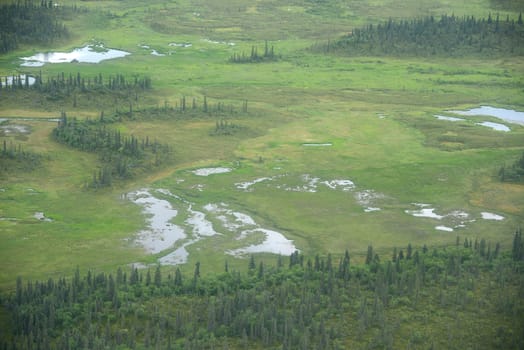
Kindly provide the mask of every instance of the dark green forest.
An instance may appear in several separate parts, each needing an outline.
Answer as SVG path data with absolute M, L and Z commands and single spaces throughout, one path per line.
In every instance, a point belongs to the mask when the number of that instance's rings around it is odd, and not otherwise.
M 69 31 L 60 19 L 66 16 L 70 16 L 76 9 L 59 6 L 54 6 L 54 1 L 32 1 L 24 0 L 0 5 L 0 54 L 8 52 L 18 48 L 21 44 L 48 44 L 61 39 L 65 39 L 69 37 Z
M 370 24 L 360 28 L 356 28 L 346 36 L 326 45 L 316 45 L 314 49 L 350 55 L 369 55 L 418 56 L 444 56 L 449 57 L 478 56 L 517 56 L 524 55 L 524 25 L 521 13 L 517 20 L 508 17 L 502 18 L 498 15 L 493 16 L 489 14 L 488 18 L 477 18 L 470 16 L 459 17 L 452 15 L 444 15 L 439 18 L 432 16 L 423 18 L 397 21 L 392 19 L 376 25 Z
M 370 245 L 364 264 L 353 264 L 348 250 L 343 255 L 308 258 L 296 252 L 286 259 L 280 257 L 276 266 L 268 266 L 251 256 L 247 273 L 230 270 L 226 261 L 223 273 L 201 277 L 202 266 L 196 262 L 192 275 L 185 275 L 177 268 L 162 268 L 158 266 L 143 270 L 132 267 L 111 273 L 88 271 L 83 275 L 78 268 L 71 279 L 62 278 L 43 281 L 17 281 L 15 291 L 1 298 L 13 326 L 3 330 L 1 349 L 317 349 L 467 349 L 521 349 L 524 345 L 524 243 L 519 229 L 515 234 L 512 248 L 503 252 L 499 244 L 492 245 L 484 240 L 462 240 L 457 237 L 456 246 L 435 249 L 408 247 L 393 252 L 390 256 L 379 257 Z
M 524 181 L 524 153 L 512 164 L 508 166 L 504 165 L 499 169 L 499 177 L 501 181 L 512 182 L 519 182 Z

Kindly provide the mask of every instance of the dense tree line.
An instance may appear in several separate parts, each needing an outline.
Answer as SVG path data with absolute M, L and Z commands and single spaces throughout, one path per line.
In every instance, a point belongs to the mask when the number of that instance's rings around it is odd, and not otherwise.
M 61 6 L 54 6 L 54 1 L 35 1 L 26 0 L 7 3 L 0 4 L 0 54 L 8 52 L 17 48 L 19 44 L 49 44 L 56 40 L 69 37 L 69 31 L 61 21 L 62 16 L 73 11 L 73 8 L 65 8 Z
M 519 159 L 509 166 L 502 165 L 498 174 L 501 181 L 505 182 L 519 182 L 524 181 L 524 151 Z
M 490 15 L 486 18 L 477 18 L 470 16 L 459 17 L 452 15 L 444 15 L 439 18 L 432 16 L 419 19 L 403 20 L 398 21 L 390 19 L 386 22 L 354 29 L 349 35 L 315 49 L 352 55 L 360 55 L 439 56 L 491 56 L 524 55 L 524 24 L 521 13 L 516 21 L 510 17 L 502 18 L 498 15 L 494 16 Z
M 132 177 L 138 171 L 144 171 L 159 166 L 168 159 L 171 152 L 168 146 L 147 138 L 142 139 L 132 136 L 123 136 L 120 131 L 109 128 L 108 125 L 114 121 L 110 118 L 105 118 L 103 111 L 98 120 L 78 120 L 74 118 L 70 118 L 63 112 L 57 127 L 53 129 L 52 136 L 56 141 L 81 150 L 96 153 L 99 157 L 103 165 L 101 169 L 94 172 L 93 180 L 90 186 L 98 187 L 103 186 L 111 186 L 113 177 L 123 179 Z
M 253 255 L 249 260 L 247 273 L 230 271 L 226 261 L 224 273 L 202 277 L 200 263 L 196 263 L 192 275 L 184 275 L 178 267 L 173 271 L 158 266 L 145 270 L 119 268 L 114 274 L 88 272 L 82 276 L 78 268 L 70 280 L 64 278 L 25 283 L 19 278 L 16 282 L 16 290 L 2 299 L 13 326 L 3 334 L 0 349 L 101 349 L 108 348 L 131 349 L 340 349 L 445 348 L 449 349 L 482 348 L 518 349 L 524 346 L 523 300 L 524 284 L 522 256 L 515 253 L 522 245 L 521 233 L 517 232 L 512 253 L 502 252 L 485 241 L 457 240 L 457 246 L 430 250 L 426 247 L 418 249 L 409 245 L 403 250 L 395 250 L 391 259 L 382 259 L 369 247 L 365 265 L 353 265 L 348 251 L 336 258 L 330 254 L 324 257 L 307 258 L 297 252 L 291 255 L 285 267 L 282 256 L 274 267 L 256 261 Z
M 278 56 L 274 52 L 274 47 L 272 44 L 270 47 L 267 41 L 265 43 L 264 50 L 263 54 L 258 54 L 258 46 L 252 46 L 250 54 L 248 55 L 243 52 L 240 54 L 235 53 L 230 57 L 229 62 L 234 63 L 256 63 L 270 61 L 274 61 L 278 59 Z

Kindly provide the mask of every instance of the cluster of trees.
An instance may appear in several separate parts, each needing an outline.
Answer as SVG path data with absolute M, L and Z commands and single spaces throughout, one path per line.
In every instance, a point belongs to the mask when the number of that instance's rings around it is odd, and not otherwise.
M 267 41 L 265 41 L 264 52 L 261 56 L 258 53 L 258 49 L 256 46 L 252 46 L 250 55 L 246 55 L 243 51 L 240 55 L 235 53 L 229 58 L 229 62 L 234 63 L 256 63 L 270 61 L 274 61 L 278 59 L 274 52 L 274 48 L 272 44 L 270 48 Z
M 103 111 L 98 120 L 78 120 L 74 118 L 68 118 L 63 111 L 58 125 L 51 134 L 56 141 L 84 151 L 96 153 L 99 157 L 103 165 L 101 169 L 94 172 L 93 179 L 89 187 L 111 186 L 113 178 L 125 179 L 134 176 L 136 171 L 149 169 L 159 166 L 169 159 L 170 149 L 168 145 L 161 144 L 155 140 L 151 141 L 148 137 L 141 139 L 131 136 L 122 136 L 119 130 L 113 130 L 107 127 L 113 119 L 105 119 Z
M 443 15 L 439 19 L 432 16 L 418 19 L 396 21 L 391 19 L 386 22 L 376 25 L 370 25 L 360 28 L 356 28 L 348 35 L 334 42 L 330 42 L 326 45 L 322 45 L 322 50 L 352 55 L 398 55 L 429 56 L 436 55 L 449 56 L 486 55 L 491 56 L 512 55 L 524 55 L 524 24 L 521 13 L 517 20 L 507 18 L 501 19 L 497 14 L 494 19 L 490 14 L 488 18 L 477 18 L 470 16 L 459 17 L 452 15 Z
M 8 52 L 17 48 L 19 44 L 33 44 L 31 43 L 46 44 L 51 43 L 56 40 L 69 37 L 69 32 L 65 25 L 60 21 L 62 15 L 72 12 L 72 8 L 65 8 L 61 6 L 54 6 L 53 1 L 35 1 L 26 0 L 0 4 L 0 54 Z
M 504 181 L 511 182 L 519 182 L 524 180 L 524 151 L 522 156 L 516 161 L 511 165 L 509 167 L 504 165 L 500 168 L 498 174 L 501 181 L 506 182 Z
M 480 251 L 457 239 L 457 245 L 453 247 L 418 250 L 408 245 L 405 255 L 395 251 L 392 259 L 381 260 L 371 246 L 367 254 L 373 256 L 364 265 L 353 265 L 348 251 L 336 258 L 331 255 L 309 259 L 297 252 L 291 255 L 286 266 L 281 256 L 275 266 L 269 266 L 250 257 L 247 274 L 229 270 L 226 261 L 224 273 L 202 277 L 200 263 L 196 263 L 192 274 L 187 276 L 179 269 L 155 268 L 144 271 L 133 267 L 126 271 L 121 268 L 114 274 L 88 272 L 83 277 L 77 267 L 73 278 L 24 283 L 18 278 L 15 292 L 2 298 L 12 326 L 1 336 L 0 349 L 83 349 L 106 348 L 133 349 L 252 349 L 257 348 L 286 349 L 339 349 L 356 348 L 379 349 L 406 348 L 494 348 L 515 349 L 524 347 L 523 322 L 524 305 L 521 296 L 524 291 L 523 260 L 508 252 L 481 256 Z M 521 233 L 517 233 L 515 240 L 522 244 Z
M 232 122 L 229 122 L 226 120 L 221 119 L 220 121 L 216 121 L 216 125 L 215 127 L 210 133 L 211 136 L 215 136 L 232 135 L 240 131 L 242 128 L 241 126 Z
M 12 142 L 7 143 L 7 140 L 3 140 L 2 147 L 0 153 L 0 158 L 2 166 L 0 168 L 0 172 L 5 172 L 10 170 L 14 167 L 16 168 L 20 168 L 23 170 L 31 170 L 40 165 L 41 163 L 42 156 L 34 152 L 28 151 L 22 148 L 21 144 L 16 145 Z

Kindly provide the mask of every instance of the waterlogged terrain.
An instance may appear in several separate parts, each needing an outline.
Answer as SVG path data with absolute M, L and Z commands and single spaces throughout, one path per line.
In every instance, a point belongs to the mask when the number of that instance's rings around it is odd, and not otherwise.
M 485 117 L 485 116 L 497 118 L 511 124 L 524 125 L 524 112 L 513 110 L 488 106 L 482 106 L 477 108 L 473 108 L 465 111 L 455 110 L 447 111 L 450 113 L 466 117 Z M 507 125 L 490 121 L 483 121 L 481 122 L 476 122 L 475 125 L 487 127 L 497 131 L 508 132 L 512 129 Z M 468 119 L 441 115 L 435 115 L 433 116 L 439 120 L 455 122 L 468 122 Z
M 172 188 L 141 189 L 128 194 L 126 198 L 141 206 L 146 217 L 144 227 L 133 239 L 134 244 L 143 248 L 146 252 L 154 255 L 158 263 L 165 265 L 187 264 L 192 251 L 201 249 L 202 245 L 223 247 L 220 254 L 243 258 L 250 254 L 261 253 L 281 255 L 290 255 L 294 252 L 306 248 L 295 244 L 293 238 L 273 227 L 260 225 L 256 218 L 245 212 L 251 212 L 252 208 L 238 208 L 226 202 L 207 199 L 209 194 L 215 191 L 212 177 L 219 177 L 226 182 L 226 191 L 233 190 L 236 198 L 240 199 L 244 196 L 262 194 L 268 191 L 278 191 L 308 194 L 310 203 L 315 203 L 323 192 L 334 191 L 345 195 L 347 199 L 361 209 L 357 211 L 347 209 L 347 215 L 383 215 L 388 216 L 399 207 L 404 207 L 406 218 L 411 217 L 414 225 L 419 220 L 426 221 L 428 226 L 432 226 L 435 234 L 464 230 L 479 220 L 504 221 L 504 216 L 488 212 L 470 212 L 460 209 L 445 211 L 434 205 L 423 203 L 401 203 L 391 196 L 371 189 L 360 188 L 355 182 L 349 179 L 326 179 L 310 174 L 295 175 L 283 172 L 276 175 L 256 178 L 238 182 L 235 167 L 210 167 L 178 172 Z M 197 202 L 188 198 L 198 198 Z
M 142 207 L 143 212 L 146 216 L 146 227 L 138 233 L 134 239 L 134 243 L 152 254 L 156 254 L 159 263 L 165 265 L 172 265 L 183 264 L 187 262 L 189 253 L 186 248 L 210 237 L 221 236 L 220 239 L 235 241 L 239 248 L 224 251 L 225 254 L 241 257 L 251 253 L 269 253 L 281 255 L 290 255 L 297 250 L 293 242 L 285 237 L 282 233 L 265 228 L 256 223 L 254 219 L 247 214 L 230 209 L 226 203 L 210 203 L 197 210 L 196 205 L 165 189 L 141 189 L 124 196 Z M 178 225 L 171 222 L 178 216 L 184 216 L 183 223 Z M 253 241 L 253 235 L 255 243 L 243 243 Z M 143 266 L 138 263 L 134 266 Z
M 473 108 L 469 110 L 463 111 L 455 110 L 450 112 L 458 115 L 467 116 L 490 116 L 506 121 L 506 122 L 524 125 L 524 112 L 513 110 L 488 106 L 482 106 L 477 108 Z
M 437 209 L 433 208 L 432 205 L 423 203 L 413 203 L 411 204 L 418 209 L 409 209 L 405 210 L 405 213 L 414 216 L 412 217 L 434 219 L 437 221 L 446 223 L 446 225 L 439 225 L 435 226 L 436 230 L 451 232 L 457 229 L 464 228 L 466 227 L 468 223 L 474 223 L 477 219 L 490 220 L 504 220 L 504 216 L 486 212 L 482 212 L 476 216 L 461 210 L 454 210 L 450 212 L 440 214 L 436 212 Z

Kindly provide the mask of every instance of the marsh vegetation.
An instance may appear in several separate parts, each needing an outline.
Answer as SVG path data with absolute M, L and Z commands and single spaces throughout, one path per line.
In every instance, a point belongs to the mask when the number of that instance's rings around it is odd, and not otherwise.
M 4 268 L 0 276 L 0 346 L 7 348 L 282 348 L 522 348 L 522 238 L 519 230 L 524 218 L 523 154 L 524 138 L 522 3 L 515 1 L 446 2 L 437 0 L 375 1 L 204 1 L 63 1 L 57 5 L 39 1 L 7 2 L 13 17 L 0 24 L 0 40 L 18 38 L 0 57 L 0 254 Z M 22 65 L 28 57 L 56 63 Z M 98 56 L 92 63 L 75 57 L 76 53 Z M 123 57 L 99 60 L 115 49 Z M 42 33 L 29 30 L 41 18 Z

